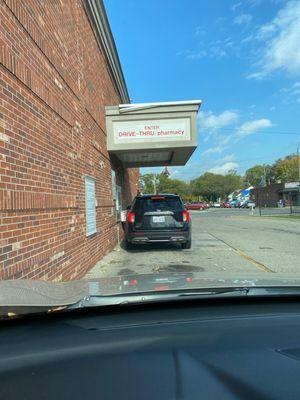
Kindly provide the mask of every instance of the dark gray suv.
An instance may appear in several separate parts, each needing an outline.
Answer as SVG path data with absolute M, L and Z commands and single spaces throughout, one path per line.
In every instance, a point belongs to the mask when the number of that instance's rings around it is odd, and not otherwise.
M 172 194 L 159 194 L 157 195 L 141 195 L 136 197 L 131 206 L 128 213 L 125 229 L 126 247 L 130 249 L 137 244 L 164 242 L 176 243 L 180 243 L 183 249 L 191 249 L 191 220 L 189 212 L 185 208 L 181 199 L 178 195 Z

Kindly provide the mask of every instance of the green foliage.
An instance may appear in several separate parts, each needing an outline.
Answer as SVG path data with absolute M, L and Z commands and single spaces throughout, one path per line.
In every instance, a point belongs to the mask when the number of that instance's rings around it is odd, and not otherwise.
M 180 195 L 184 201 L 197 200 L 200 196 L 203 200 L 210 201 L 215 201 L 219 198 L 225 199 L 230 193 L 241 186 L 241 179 L 233 170 L 230 173 L 224 176 L 211 173 L 207 173 L 194 180 L 190 183 L 185 182 L 178 179 L 172 179 L 165 175 L 161 174 L 146 174 L 141 176 L 140 181 L 140 185 L 142 193 L 154 193 L 154 188 L 156 184 L 157 193 L 176 193 Z
M 154 193 L 154 178 L 157 184 L 157 178 L 155 178 L 155 174 L 149 173 L 150 174 L 145 174 L 140 176 L 140 188 L 143 194 L 149 194 Z
M 241 179 L 234 171 L 224 176 L 207 172 L 195 180 L 191 181 L 191 190 L 193 195 L 201 196 L 204 200 L 209 201 L 217 201 L 219 198 L 224 199 L 232 192 L 237 189 L 241 187 Z
M 299 179 L 298 172 L 298 163 L 297 156 L 293 155 L 290 155 L 282 159 L 277 160 L 274 164 L 270 165 L 256 165 L 248 169 L 245 174 L 244 179 L 244 184 L 249 184 L 255 186 L 264 185 L 268 185 L 277 182 L 284 182 L 295 181 Z
M 290 156 L 285 157 L 284 159 L 280 159 L 275 163 L 273 167 L 276 178 L 276 180 L 284 182 L 295 181 L 299 180 L 298 169 L 298 161 L 297 156 L 290 155 Z
M 167 175 L 161 174 L 155 174 L 149 173 L 151 174 L 147 174 L 141 175 L 140 180 L 140 186 L 142 193 L 146 194 L 150 194 L 155 192 L 155 185 L 156 187 L 156 193 L 176 193 L 182 197 L 185 202 L 188 199 L 190 194 L 190 185 L 187 183 L 178 179 L 170 179 Z
M 265 172 L 269 171 L 270 167 L 269 166 L 259 165 L 255 165 L 246 171 L 244 179 L 245 183 L 253 186 L 257 186 L 263 183 L 264 177 Z
M 163 173 L 159 174 L 145 174 L 140 176 L 140 186 L 142 193 L 154 193 L 156 185 L 156 193 L 176 193 L 180 195 L 184 201 L 198 200 L 200 198 L 206 201 L 216 201 L 220 198 L 224 201 L 229 194 L 236 190 L 241 189 L 250 185 L 255 186 L 274 183 L 279 181 L 283 182 L 294 181 L 298 181 L 298 161 L 296 155 L 291 155 L 277 161 L 272 165 L 255 165 L 247 170 L 244 177 L 242 178 L 236 174 L 236 171 L 230 171 L 225 176 L 207 172 L 188 183 L 177 179 L 171 179 L 168 175 Z

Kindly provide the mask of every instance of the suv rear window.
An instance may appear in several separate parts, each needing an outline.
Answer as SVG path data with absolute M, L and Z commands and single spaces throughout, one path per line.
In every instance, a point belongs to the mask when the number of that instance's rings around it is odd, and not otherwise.
M 151 197 L 143 198 L 137 198 L 134 205 L 133 210 L 136 212 L 141 212 L 162 211 L 183 211 L 184 207 L 182 202 L 179 197 L 156 196 Z

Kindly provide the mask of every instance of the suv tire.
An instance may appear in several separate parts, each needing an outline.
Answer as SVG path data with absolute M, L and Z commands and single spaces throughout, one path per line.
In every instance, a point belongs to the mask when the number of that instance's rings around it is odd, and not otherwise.
M 192 242 L 190 238 L 188 241 L 182 244 L 182 249 L 191 249 Z
M 128 250 L 132 250 L 134 249 L 134 245 L 130 242 L 127 240 L 125 240 L 125 249 Z

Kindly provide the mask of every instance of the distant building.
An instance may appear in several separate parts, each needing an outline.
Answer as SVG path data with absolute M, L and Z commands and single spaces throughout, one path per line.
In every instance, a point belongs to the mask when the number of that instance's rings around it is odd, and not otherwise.
M 279 202 L 283 202 L 283 204 L 288 204 L 299 205 L 300 203 L 299 182 L 289 182 L 287 183 L 277 183 L 262 187 L 253 188 L 250 192 L 250 200 L 255 202 L 257 206 L 266 207 L 277 207 Z
M 300 205 L 300 195 L 299 182 L 287 182 L 289 183 L 285 183 L 283 188 L 281 191 L 282 197 L 285 202 L 290 202 L 294 205 Z

